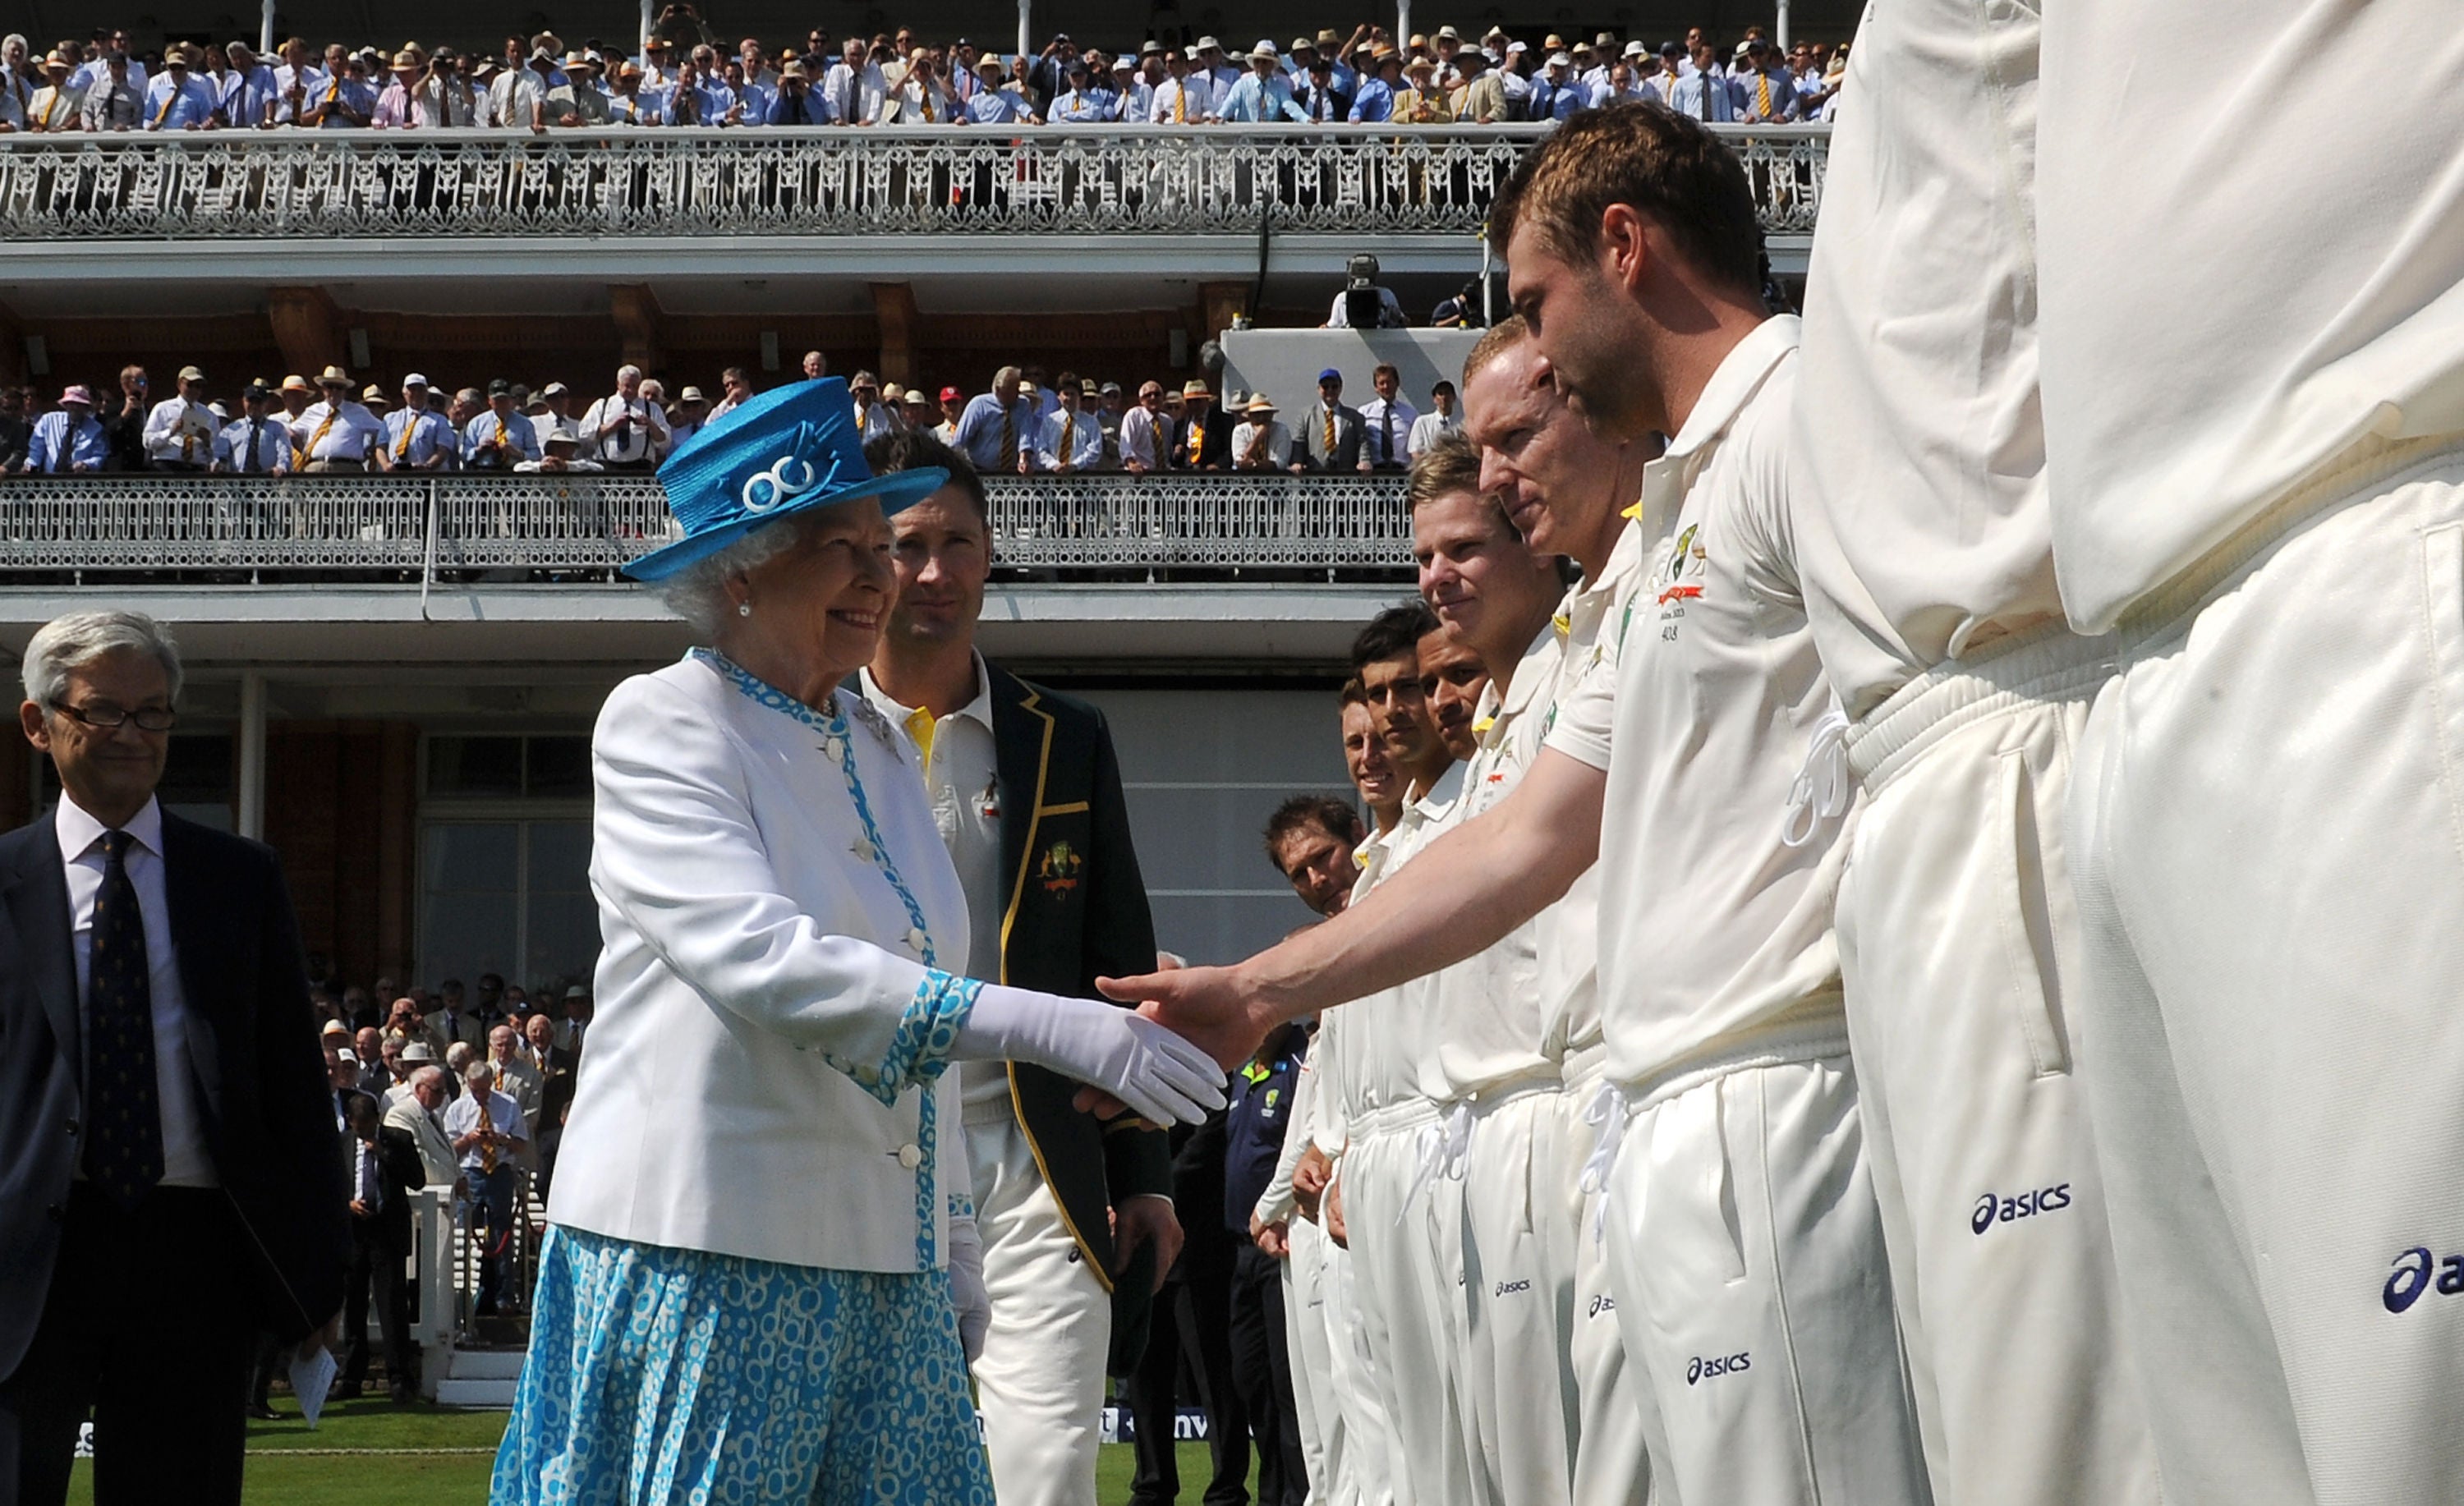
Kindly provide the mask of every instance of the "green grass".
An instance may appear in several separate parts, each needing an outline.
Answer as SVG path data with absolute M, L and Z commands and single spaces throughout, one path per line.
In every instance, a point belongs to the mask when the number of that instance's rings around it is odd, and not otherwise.
M 275 1396 L 279 1421 L 250 1423 L 245 1495 L 250 1506 L 456 1506 L 486 1501 L 495 1447 L 504 1428 L 504 1412 L 456 1410 L 428 1407 L 395 1408 L 382 1398 L 334 1402 L 326 1410 L 317 1430 L 310 1431 L 288 1396 Z M 1098 1498 L 1102 1506 L 1118 1506 L 1127 1500 L 1133 1469 L 1133 1451 L 1128 1446 L 1107 1446 L 1098 1462 Z M 1184 1443 L 1177 1448 L 1183 1500 L 1196 1501 L 1210 1474 L 1206 1446 Z M 477 1450 L 469 1453 L 373 1455 L 303 1453 L 302 1450 Z M 69 1498 L 73 1506 L 91 1506 L 91 1464 L 79 1462 Z

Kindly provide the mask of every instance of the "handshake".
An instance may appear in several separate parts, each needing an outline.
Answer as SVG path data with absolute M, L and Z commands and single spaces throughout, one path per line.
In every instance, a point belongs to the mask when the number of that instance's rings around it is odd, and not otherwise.
M 1111 999 L 1139 1004 L 1134 1012 L 1096 1000 L 1073 999 L 999 985 L 984 985 L 949 1055 L 953 1060 L 1011 1059 L 1034 1062 L 1085 1084 L 1078 1106 L 1103 1114 L 1128 1111 L 1159 1124 L 1196 1122 L 1225 1103 L 1224 1072 L 1248 1059 L 1273 1023 L 1233 985 L 1234 969 L 1166 970 L 1140 977 L 1098 980 L 1098 988 Z

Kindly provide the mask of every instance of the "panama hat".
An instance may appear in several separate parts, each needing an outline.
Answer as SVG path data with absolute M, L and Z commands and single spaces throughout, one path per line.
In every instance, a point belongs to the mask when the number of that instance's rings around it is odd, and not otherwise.
M 698 431 L 660 467 L 658 474 L 682 537 L 626 564 L 624 573 L 639 580 L 657 580 L 724 549 L 751 532 L 784 517 L 848 500 L 876 497 L 886 513 L 895 513 L 938 490 L 949 479 L 945 469 L 925 467 L 875 477 L 866 461 L 847 382 L 838 377 L 791 384 L 759 395 Z

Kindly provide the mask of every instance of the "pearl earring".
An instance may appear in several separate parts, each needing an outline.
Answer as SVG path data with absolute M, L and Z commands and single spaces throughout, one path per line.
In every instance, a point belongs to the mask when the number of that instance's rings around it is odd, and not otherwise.
M 749 601 L 739 603 L 737 609 L 739 617 L 748 618 L 754 613 Z

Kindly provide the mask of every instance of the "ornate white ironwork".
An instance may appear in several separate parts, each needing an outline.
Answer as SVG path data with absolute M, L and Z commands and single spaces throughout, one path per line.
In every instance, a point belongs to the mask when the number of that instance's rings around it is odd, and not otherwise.
M 310 578 L 370 575 L 427 579 L 432 570 L 605 571 L 675 536 L 660 485 L 650 476 L 502 476 L 275 478 L 147 476 L 13 479 L 0 484 L 0 576 L 76 571 L 284 572 Z M 1247 568 L 1403 568 L 1411 562 L 1400 476 L 1296 476 L 1234 474 L 988 478 L 987 488 L 999 563 L 1063 572 Z
M 1280 126 L 966 128 L 570 129 L 539 136 L 474 130 L 0 136 L 0 240 L 286 237 L 861 235 L 1253 233 L 1265 215 L 1278 232 L 1469 235 L 1480 230 L 1497 188 L 1546 126 Z M 1716 127 L 1744 157 L 1767 231 L 1810 233 L 1820 196 L 1829 132 L 1827 126 Z

